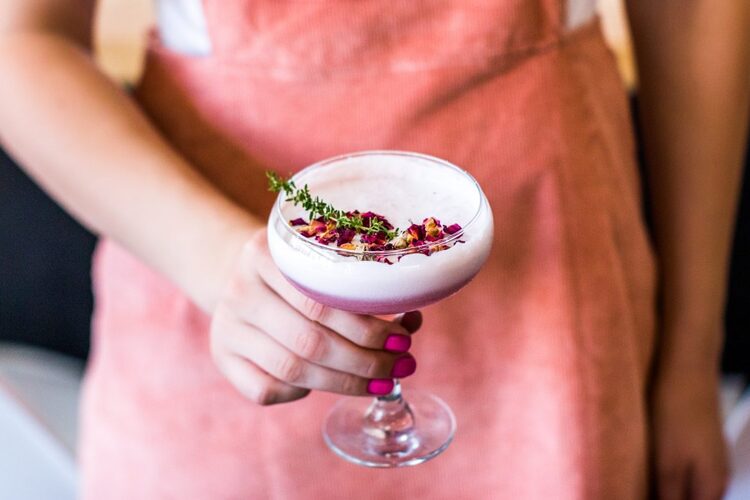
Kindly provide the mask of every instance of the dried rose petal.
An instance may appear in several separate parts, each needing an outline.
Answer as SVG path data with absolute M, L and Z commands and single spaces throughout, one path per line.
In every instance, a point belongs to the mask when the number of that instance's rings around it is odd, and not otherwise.
M 326 244 L 326 245 L 336 241 L 337 237 L 337 236 L 336 232 L 328 231 L 316 236 L 316 240 L 321 243 Z
M 372 245 L 385 245 L 387 242 L 387 234 L 381 231 L 373 234 L 365 234 L 361 236 L 361 242 Z
M 385 263 L 391 265 L 394 263 L 385 256 L 381 255 L 378 255 L 373 259 L 377 262 Z
M 425 236 L 425 230 L 424 226 L 420 225 L 413 224 L 406 230 L 406 238 L 409 243 L 411 243 L 416 240 L 424 240 Z
M 378 218 L 383 225 L 386 229 L 390 230 L 394 229 L 394 227 L 386 218 L 382 216 L 378 216 Z
M 444 234 L 442 230 L 439 230 L 438 232 L 433 235 L 428 233 L 425 238 L 425 240 L 429 242 L 433 242 L 442 240 L 445 236 L 445 232 Z
M 443 228 L 445 232 L 446 233 L 450 235 L 455 233 L 461 230 L 463 228 L 458 224 L 452 224 Z
M 299 226 L 298 232 L 304 236 L 309 237 L 313 236 L 317 234 L 322 233 L 326 231 L 326 224 L 316 219 L 316 220 L 311 221 L 309 225 L 305 226 Z
M 308 224 L 304 219 L 300 218 L 295 218 L 297 219 L 290 220 L 289 223 L 292 227 L 297 226 L 308 225 Z
M 346 228 L 339 230 L 337 240 L 337 245 L 340 247 L 345 244 L 351 243 L 356 233 L 355 231 L 351 229 Z
M 441 226 L 439 221 L 433 217 L 429 217 L 423 220 L 423 224 L 425 231 L 425 235 L 433 238 L 437 238 L 441 232 Z
M 309 224 L 309 228 L 315 233 L 319 233 L 324 232 L 327 230 L 327 225 L 322 221 L 316 219 Z
M 369 211 L 359 214 L 362 218 L 364 228 L 365 227 L 370 227 L 372 224 L 372 220 L 374 219 L 382 223 L 385 228 L 390 230 L 393 229 L 393 225 L 383 216 L 379 214 Z
M 372 218 L 374 218 L 376 214 L 372 212 L 369 211 L 364 213 L 360 214 L 361 217 L 363 222 L 363 226 L 366 227 L 370 227 Z

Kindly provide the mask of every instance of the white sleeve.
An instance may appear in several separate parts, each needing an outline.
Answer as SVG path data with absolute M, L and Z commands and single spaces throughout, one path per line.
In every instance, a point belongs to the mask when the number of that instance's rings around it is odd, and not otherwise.
M 209 55 L 212 49 L 203 7 L 202 0 L 155 0 L 156 7 L 157 23 L 162 44 L 168 48 L 182 54 L 196 56 Z
M 584 24 L 595 16 L 596 8 L 596 0 L 566 0 L 566 26 L 568 30 L 572 30 Z

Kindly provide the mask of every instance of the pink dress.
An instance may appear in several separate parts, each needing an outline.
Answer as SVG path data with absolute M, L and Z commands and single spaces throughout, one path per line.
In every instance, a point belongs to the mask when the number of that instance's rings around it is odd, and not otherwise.
M 101 243 L 95 258 L 94 349 L 85 384 L 81 449 L 84 499 L 628 499 L 645 497 L 647 485 L 646 379 L 654 343 L 656 260 L 644 226 L 629 110 L 612 55 L 606 46 L 597 20 L 566 34 L 562 0 L 206 0 L 204 5 L 213 47 L 210 57 L 182 57 L 153 42 L 137 98 L 162 132 L 205 176 L 264 219 L 271 203 L 263 178 L 264 168 L 290 173 L 324 157 L 364 149 L 403 149 L 437 155 L 468 169 L 482 185 L 494 210 L 495 247 L 482 273 L 458 295 L 424 310 L 425 322 L 412 347 L 420 368 L 405 384 L 438 393 L 456 412 L 458 428 L 454 443 L 442 456 L 422 466 L 395 470 L 373 470 L 349 464 L 327 450 L 320 433 L 324 415 L 338 396 L 318 392 L 292 404 L 261 408 L 243 399 L 215 369 L 208 351 L 208 319 L 176 287 L 109 240 Z

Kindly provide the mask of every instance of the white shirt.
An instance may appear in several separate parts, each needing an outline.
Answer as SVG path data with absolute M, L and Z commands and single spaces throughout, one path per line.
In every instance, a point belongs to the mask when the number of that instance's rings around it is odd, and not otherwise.
M 202 0 L 155 0 L 156 4 L 157 22 L 162 42 L 165 46 L 177 52 L 189 55 L 209 55 L 211 51 L 211 42 L 203 10 Z M 596 0 L 567 0 L 566 19 L 566 25 L 569 30 L 575 29 L 593 18 L 595 14 Z
M 203 10 L 202 0 L 155 0 L 157 24 L 161 41 L 167 48 L 186 55 L 209 55 L 211 51 L 211 43 Z

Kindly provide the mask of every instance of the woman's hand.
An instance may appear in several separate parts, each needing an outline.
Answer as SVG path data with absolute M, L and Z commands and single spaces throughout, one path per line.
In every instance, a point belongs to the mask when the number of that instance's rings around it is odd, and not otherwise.
M 651 420 L 653 443 L 653 459 L 657 497 L 662 500 L 718 500 L 722 497 L 728 478 L 728 463 L 721 422 L 718 394 L 718 376 L 713 369 L 698 370 L 694 368 L 679 370 L 674 369 L 658 374 L 652 393 Z
M 306 297 L 288 283 L 273 262 L 267 249 L 265 230 L 261 230 L 244 247 L 235 271 L 214 312 L 211 328 L 211 353 L 220 370 L 241 393 L 258 404 L 265 405 L 287 402 L 304 397 L 313 389 L 351 395 L 388 394 L 392 387 L 391 377 L 400 378 L 411 375 L 417 366 L 414 358 L 407 352 L 411 344 L 410 334 L 421 326 L 421 314 L 417 312 L 406 313 L 397 323 L 374 317 L 354 314 L 326 307 Z

